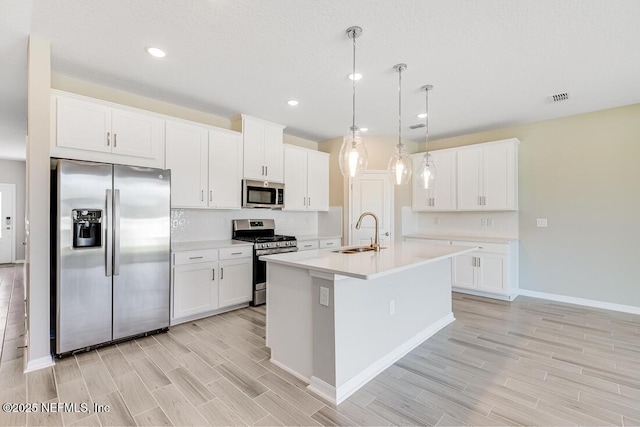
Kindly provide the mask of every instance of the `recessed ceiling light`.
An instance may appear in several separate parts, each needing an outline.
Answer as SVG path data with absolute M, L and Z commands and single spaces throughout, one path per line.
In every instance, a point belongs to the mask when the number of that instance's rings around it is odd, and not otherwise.
M 354 73 L 348 75 L 349 79 L 358 81 L 359 80 L 364 76 L 360 73 L 356 73 L 358 72 Z
M 162 58 L 166 56 L 166 52 L 163 50 L 159 48 L 155 47 L 149 47 L 148 49 L 147 47 L 147 52 L 151 55 L 158 58 Z
M 362 132 L 367 132 L 368 130 L 368 128 L 366 127 L 361 127 L 358 129 Z
M 416 115 L 418 116 L 416 117 L 421 118 L 425 118 L 427 117 L 427 113 L 420 113 Z
M 300 103 L 296 100 L 292 99 L 287 101 L 287 104 L 291 106 L 296 106 Z

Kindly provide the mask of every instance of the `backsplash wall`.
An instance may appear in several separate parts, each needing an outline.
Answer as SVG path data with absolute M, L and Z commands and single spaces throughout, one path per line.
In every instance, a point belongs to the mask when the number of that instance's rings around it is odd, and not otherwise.
M 449 235 L 499 237 L 513 238 L 519 236 L 519 227 L 518 212 L 413 212 L 410 207 L 403 207 L 402 213 L 403 217 L 403 234 L 428 234 Z
M 318 212 L 293 212 L 263 209 L 221 210 L 189 209 L 171 209 L 171 237 L 174 242 L 215 240 L 232 239 L 232 219 L 275 219 L 276 234 L 301 235 L 315 234 L 318 227 Z

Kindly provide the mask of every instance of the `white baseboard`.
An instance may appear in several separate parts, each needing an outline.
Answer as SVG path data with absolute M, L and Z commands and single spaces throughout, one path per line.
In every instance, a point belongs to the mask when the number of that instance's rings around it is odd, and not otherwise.
M 334 399 L 329 399 L 332 403 L 339 404 L 350 396 L 380 373 L 393 364 L 437 332 L 455 320 L 453 313 L 449 313 L 444 317 L 437 321 L 426 329 L 420 332 L 392 351 L 378 360 L 349 380 L 335 389 Z M 325 386 L 321 391 L 329 391 Z M 314 384 L 312 377 L 312 386 Z
M 26 364 L 24 371 L 25 374 L 31 372 L 55 365 L 54 361 L 51 355 L 32 360 L 29 360 Z
M 606 302 L 596 300 L 586 299 L 562 295 L 541 292 L 523 289 L 519 289 L 519 295 L 567 303 L 585 306 L 616 311 L 634 314 L 640 314 L 640 307 Z
M 455 292 L 473 295 L 495 299 L 507 301 L 512 301 L 516 299 L 519 294 L 518 293 L 510 294 L 500 294 L 482 291 L 471 289 L 456 287 L 452 287 L 452 291 Z
M 270 362 L 283 370 L 299 379 L 308 385 L 311 381 L 303 375 L 287 367 L 273 358 L 270 358 Z
M 334 405 L 340 404 L 336 400 L 336 388 L 332 386 L 324 381 L 312 375 L 311 382 L 307 388 L 307 390 Z

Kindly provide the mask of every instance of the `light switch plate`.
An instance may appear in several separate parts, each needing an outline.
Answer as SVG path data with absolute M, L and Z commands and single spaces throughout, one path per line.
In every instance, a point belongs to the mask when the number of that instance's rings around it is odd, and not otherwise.
M 547 227 L 547 218 L 538 218 L 537 221 L 537 227 L 538 227 L 542 228 Z

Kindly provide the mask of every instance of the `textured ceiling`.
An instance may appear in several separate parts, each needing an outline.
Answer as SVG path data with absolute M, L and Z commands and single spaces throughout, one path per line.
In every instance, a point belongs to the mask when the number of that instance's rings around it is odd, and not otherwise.
M 352 45 L 344 30 L 357 24 L 365 30 L 357 42 L 357 68 L 364 76 L 357 88 L 357 125 L 368 127 L 371 135 L 397 135 L 397 78 L 392 65 L 404 61 L 409 67 L 403 74 L 403 137 L 418 141 L 424 139 L 424 129 L 410 130 L 406 127 L 420 121 L 415 115 L 424 109 L 424 96 L 418 89 L 425 84 L 435 85 L 430 95 L 430 131 L 435 138 L 581 113 L 640 102 L 640 1 L 634 0 L 348 0 L 186 0 L 33 0 L 29 31 L 51 41 L 53 71 L 227 117 L 242 112 L 287 125 L 287 133 L 319 141 L 345 134 L 351 122 L 351 81 L 346 78 L 351 68 Z M 24 114 L 24 60 L 15 60 L 16 71 L 9 74 L 22 90 L 11 112 L 2 104 L 0 124 L 13 114 Z M 152 45 L 164 48 L 169 55 L 161 61 L 148 56 L 144 49 Z M 15 9 L 23 22 L 26 2 L 0 0 L 3 7 Z M 549 94 L 570 92 L 570 101 L 550 103 Z M 15 31 L 16 44 L 24 45 L 24 27 Z M 298 108 L 290 108 L 285 102 L 292 97 L 300 101 Z

